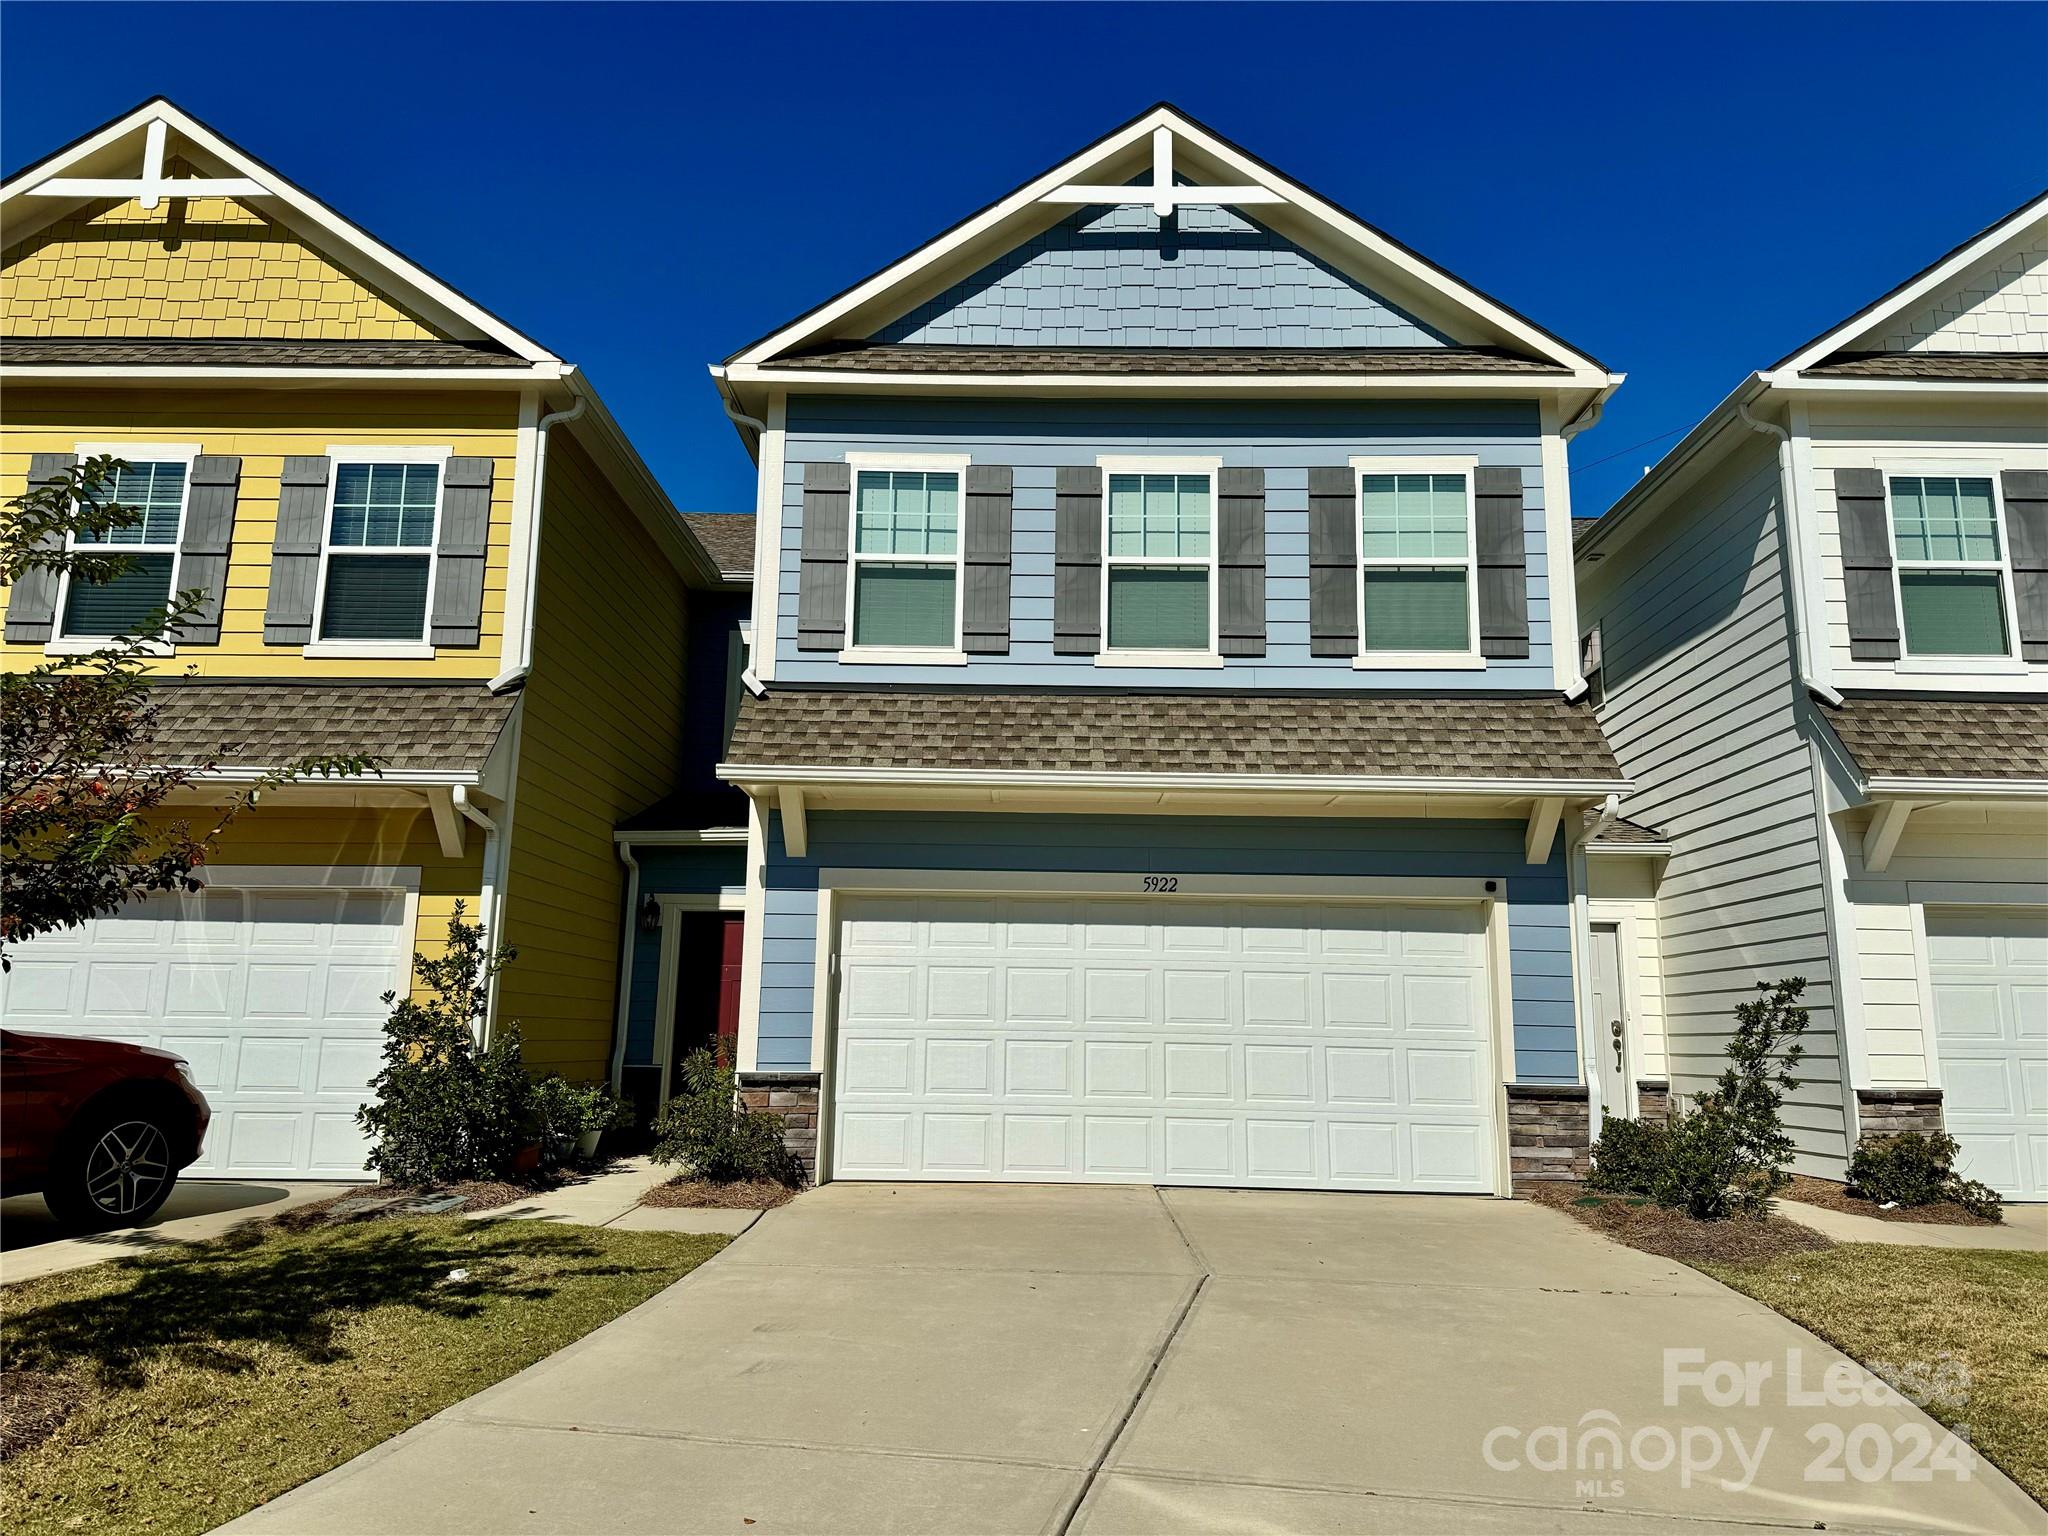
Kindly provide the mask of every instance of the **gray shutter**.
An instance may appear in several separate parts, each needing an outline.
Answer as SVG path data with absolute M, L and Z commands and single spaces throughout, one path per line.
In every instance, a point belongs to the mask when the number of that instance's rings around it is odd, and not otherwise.
M 1219 650 L 1223 656 L 1264 656 L 1266 649 L 1266 531 L 1265 472 L 1262 468 L 1225 466 L 1219 470 L 1217 524 L 1219 576 L 1218 606 Z
M 846 608 L 849 555 L 849 516 L 851 497 L 851 469 L 845 462 L 812 462 L 805 466 L 802 518 L 797 644 L 800 650 L 840 650 L 846 643 Z
M 490 457 L 450 457 L 443 473 L 437 565 L 429 634 L 434 645 L 477 646 L 479 641 L 494 462 Z
M 2001 477 L 2017 610 L 2016 625 L 2024 661 L 2031 663 L 2048 662 L 2048 470 L 2006 470 Z
M 1013 473 L 1007 466 L 969 465 L 964 475 L 965 513 L 962 546 L 965 589 L 963 595 L 963 650 L 980 654 L 1006 653 L 1010 647 Z
M 25 571 L 10 589 L 4 632 L 6 642 L 45 644 L 52 638 L 60 576 L 57 570 L 37 568 Z M 76 462 L 75 455 L 67 453 L 37 453 L 31 455 L 28 482 L 31 489 L 59 480 Z M 54 529 L 38 541 L 38 548 L 62 548 L 63 533 Z
M 1102 471 L 1096 466 L 1064 466 L 1057 470 L 1056 489 L 1054 651 L 1060 654 L 1098 654 L 1101 649 L 1101 618 L 1103 567 L 1102 526 L 1103 522 Z
M 197 457 L 191 465 L 177 585 L 181 591 L 197 590 L 204 594 L 200 604 L 171 636 L 180 644 L 218 644 L 242 461 L 238 456 L 207 456 Z
M 283 460 L 265 620 L 265 644 L 307 644 L 313 637 L 314 613 L 328 496 L 330 462 L 325 456 L 291 456 Z
M 1522 470 L 1513 466 L 1480 465 L 1475 468 L 1474 483 L 1480 653 L 1485 658 L 1527 657 L 1530 653 Z M 1569 554 L 1561 557 L 1569 569 Z
M 1883 474 L 1875 468 L 1846 468 L 1835 471 L 1835 487 L 1852 657 L 1858 660 L 1895 660 L 1901 655 L 1900 634 L 1892 572 L 1893 566 L 1885 504 L 1886 489 Z
M 1309 545 L 1311 654 L 1321 656 L 1353 656 L 1359 652 L 1357 509 L 1356 472 L 1347 466 L 1320 466 L 1309 470 Z

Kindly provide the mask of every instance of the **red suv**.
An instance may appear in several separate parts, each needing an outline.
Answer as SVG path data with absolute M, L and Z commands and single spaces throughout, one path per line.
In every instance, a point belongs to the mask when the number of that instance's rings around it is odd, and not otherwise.
M 186 1061 L 170 1052 L 117 1042 L 0 1030 L 0 1190 L 9 1195 L 40 1191 L 53 1214 L 67 1225 L 95 1229 L 137 1225 L 156 1212 L 170 1193 L 181 1170 L 198 1158 L 210 1116 L 209 1106 L 190 1076 Z

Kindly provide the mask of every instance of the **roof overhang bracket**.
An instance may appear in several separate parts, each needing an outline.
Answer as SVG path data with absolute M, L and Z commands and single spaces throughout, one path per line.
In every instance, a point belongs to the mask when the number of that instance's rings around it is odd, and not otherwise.
M 1864 836 L 1862 852 L 1865 873 L 1875 874 L 1885 872 L 1913 812 L 1918 807 L 1914 802 L 1899 800 L 1878 801 Z
M 1527 828 L 1525 847 L 1525 859 L 1528 864 L 1540 866 L 1548 862 L 1564 809 L 1564 799 L 1556 797 L 1541 797 L 1532 802 Z
M 797 786 L 785 784 L 778 788 L 777 802 L 781 815 L 784 846 L 787 854 L 794 858 L 807 857 L 807 825 L 804 792 Z
M 1174 133 L 1169 126 L 1155 126 L 1152 135 L 1152 180 L 1123 186 L 1068 183 L 1043 192 L 1038 201 L 1053 204 L 1111 205 L 1148 205 L 1162 222 L 1182 206 L 1237 206 L 1280 203 L 1284 199 L 1274 189 L 1255 185 L 1183 186 L 1175 184 L 1173 158 Z
M 465 846 L 465 822 L 455 803 L 453 786 L 435 786 L 426 790 L 425 795 L 432 817 L 438 844 L 443 855 L 450 858 L 458 858 L 463 854 Z

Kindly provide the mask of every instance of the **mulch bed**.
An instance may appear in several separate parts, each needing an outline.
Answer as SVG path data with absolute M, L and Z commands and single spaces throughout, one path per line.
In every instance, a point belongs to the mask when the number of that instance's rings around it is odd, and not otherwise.
M 91 1398 L 92 1393 L 84 1383 L 38 1371 L 0 1370 L 0 1463 L 43 1442 Z
M 677 1178 L 647 1191 L 640 1201 L 644 1206 L 737 1209 L 771 1209 L 789 1203 L 800 1191 L 777 1181 L 761 1180 L 721 1184 L 699 1179 Z
M 449 1207 L 444 1214 L 466 1214 L 508 1206 L 561 1187 L 569 1179 L 544 1174 L 524 1183 L 489 1180 L 464 1181 L 444 1186 L 413 1188 L 371 1183 L 351 1187 L 319 1200 L 297 1207 L 270 1219 L 286 1230 L 297 1232 L 331 1221 L 362 1221 L 419 1214 L 407 1208 L 423 1201 L 435 1202 L 460 1196 L 461 1204 Z M 337 1209 L 361 1201 L 390 1201 L 367 1209 Z
M 1521 1197 L 1558 1209 L 1616 1241 L 1635 1248 L 1690 1264 L 1699 1261 L 1744 1265 L 1760 1263 L 1791 1254 L 1822 1250 L 1834 1246 L 1829 1238 L 1780 1216 L 1700 1221 L 1635 1197 L 1588 1193 L 1581 1184 L 1561 1183 L 1537 1185 Z
M 1843 1184 L 1795 1174 L 1783 1197 L 1827 1209 L 1892 1222 L 1968 1226 L 1993 1226 L 2001 1224 L 1973 1214 L 1952 1202 L 1944 1201 L 1924 1206 L 1884 1209 L 1878 1203 L 1851 1194 Z

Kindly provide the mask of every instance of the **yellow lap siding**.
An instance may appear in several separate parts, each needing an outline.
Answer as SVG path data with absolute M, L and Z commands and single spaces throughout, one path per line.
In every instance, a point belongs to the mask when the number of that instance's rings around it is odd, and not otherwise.
M 81 443 L 190 443 L 207 453 L 240 456 L 241 474 L 219 645 L 186 645 L 156 664 L 161 672 L 240 677 L 491 678 L 502 669 L 501 647 L 514 508 L 517 402 L 510 394 L 382 394 L 229 391 L 149 394 L 131 390 L 69 390 L 10 388 L 0 429 L 0 501 L 22 493 L 35 452 L 70 453 Z M 431 660 L 307 659 L 298 645 L 267 645 L 263 631 L 283 459 L 292 455 L 320 455 L 342 445 L 448 447 L 455 454 L 495 460 L 479 646 L 441 647 Z M 0 668 L 17 671 L 44 659 L 38 645 L 7 645 L 0 654 Z
M 445 952 L 447 925 L 456 901 L 463 901 L 471 921 L 479 914 L 482 882 L 482 836 L 473 830 L 464 854 L 452 859 L 441 852 L 427 808 L 333 808 L 272 804 L 256 806 L 239 817 L 217 843 L 211 862 L 217 866 L 292 866 L 323 870 L 370 867 L 418 871 L 419 893 L 414 949 L 433 958 Z
M 499 1018 L 521 1022 L 530 1064 L 592 1080 L 607 1073 L 615 1007 L 624 880 L 611 837 L 616 823 L 671 792 L 676 783 L 683 715 L 686 596 L 681 579 L 565 430 L 550 443 L 542 527 L 533 672 L 526 687 L 507 883 L 505 931 L 522 956 L 500 983 Z
M 0 257 L 0 310 L 7 335 L 307 339 L 432 339 L 438 334 L 385 295 L 346 272 L 252 204 L 212 197 L 167 200 L 152 212 L 135 201 L 93 203 L 8 247 Z M 172 162 L 172 176 L 197 174 Z

